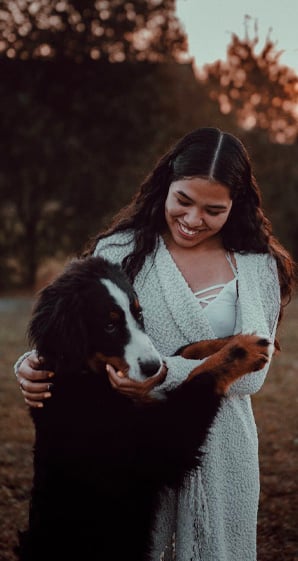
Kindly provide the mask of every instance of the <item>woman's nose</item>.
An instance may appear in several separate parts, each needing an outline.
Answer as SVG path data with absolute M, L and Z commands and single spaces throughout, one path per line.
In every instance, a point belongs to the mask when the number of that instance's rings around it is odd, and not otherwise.
M 194 228 L 202 225 L 203 223 L 203 219 L 200 212 L 201 211 L 195 210 L 187 213 L 187 214 L 185 217 L 185 221 L 186 225 L 190 227 L 190 228 Z

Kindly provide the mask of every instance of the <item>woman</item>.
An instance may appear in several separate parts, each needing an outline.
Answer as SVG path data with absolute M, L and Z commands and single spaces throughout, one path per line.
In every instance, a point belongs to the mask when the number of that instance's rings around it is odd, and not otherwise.
M 247 152 L 240 141 L 232 135 L 213 128 L 201 128 L 187 135 L 161 158 L 130 204 L 119 213 L 109 230 L 99 235 L 87 253 L 98 253 L 112 261 L 121 263 L 133 282 L 143 308 L 146 330 L 165 359 L 169 373 L 163 385 L 165 389 L 173 388 L 182 382 L 194 366 L 193 361 L 171 356 L 177 348 L 195 340 L 226 336 L 241 332 L 255 331 L 273 340 L 284 303 L 289 300 L 293 283 L 293 264 L 289 255 L 272 235 L 269 222 L 263 214 L 258 186 L 253 176 Z M 216 419 L 205 448 L 203 467 L 186 479 L 185 483 L 177 494 L 165 488 L 153 530 L 152 561 L 174 559 L 173 542 L 177 561 L 256 561 L 256 531 L 259 488 L 258 443 L 250 396 L 261 388 L 268 369 L 267 365 L 261 372 L 247 375 L 233 385 Z M 17 374 L 27 404 L 41 406 L 43 398 L 50 395 L 44 372 L 35 372 L 39 361 L 32 354 L 19 365 Z M 141 382 L 138 386 L 108 367 L 110 381 L 115 389 L 137 398 L 145 393 Z

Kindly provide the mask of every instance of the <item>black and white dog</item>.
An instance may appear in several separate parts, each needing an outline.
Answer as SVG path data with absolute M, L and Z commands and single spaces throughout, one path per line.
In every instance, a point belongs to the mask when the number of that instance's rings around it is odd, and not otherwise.
M 255 335 L 240 335 L 225 339 L 195 343 L 179 351 L 186 358 L 210 357 L 191 373 L 186 381 L 175 390 L 149 403 L 137 402 L 112 389 L 104 366 L 109 362 L 126 376 L 139 380 L 161 375 L 162 358 L 144 331 L 141 309 L 134 291 L 121 269 L 97 256 L 79 260 L 74 260 L 58 278 L 40 293 L 29 326 L 29 338 L 45 361 L 43 368 L 55 371 L 53 394 L 42 409 L 31 408 L 36 434 L 34 450 L 34 477 L 31 496 L 28 531 L 20 539 L 20 557 L 22 561 L 144 561 L 150 558 L 150 529 L 158 503 L 159 492 L 165 485 L 175 488 L 181 484 L 186 474 L 200 464 L 200 450 L 229 385 L 243 374 L 262 368 L 269 358 L 271 347 L 268 341 Z

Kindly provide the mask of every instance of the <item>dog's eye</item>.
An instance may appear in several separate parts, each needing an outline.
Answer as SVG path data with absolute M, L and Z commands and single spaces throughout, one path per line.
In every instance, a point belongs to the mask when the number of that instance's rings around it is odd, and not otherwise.
M 113 322 L 110 322 L 106 324 L 104 328 L 106 332 L 110 334 L 116 331 L 117 329 L 117 324 Z

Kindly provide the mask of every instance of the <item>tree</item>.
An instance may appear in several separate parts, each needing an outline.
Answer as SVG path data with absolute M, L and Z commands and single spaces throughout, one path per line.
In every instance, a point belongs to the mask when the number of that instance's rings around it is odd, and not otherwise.
M 264 45 L 260 52 L 256 53 L 256 47 L 259 41 L 257 25 L 255 28 L 254 38 L 250 38 L 247 25 L 244 39 L 239 38 L 236 34 L 232 34 L 231 41 L 227 49 L 227 57 L 225 61 L 219 61 L 204 67 L 204 79 L 209 85 L 211 98 L 219 103 L 222 112 L 226 114 L 234 113 L 237 124 L 245 130 L 256 128 L 268 131 L 270 139 L 279 143 L 294 142 L 297 136 L 298 128 L 298 116 L 297 112 L 298 96 L 298 77 L 293 70 L 279 63 L 281 52 L 276 51 L 276 45 L 268 36 Z
M 6 157 L 0 176 L 1 211 L 0 242 L 2 257 L 1 267 L 6 273 L 1 278 L 4 285 L 10 271 L 28 286 L 33 285 L 40 259 L 61 251 L 65 254 L 81 250 L 88 236 L 100 228 L 102 220 L 127 200 L 142 166 L 139 162 L 145 160 L 142 150 L 152 145 L 152 136 L 160 106 L 157 88 L 151 66 L 134 68 L 134 63 L 169 62 L 185 57 L 187 46 L 186 37 L 175 14 L 175 0 L 0 0 L 0 71 L 6 78 L 0 81 L 1 110 L 2 114 L 0 121 L 2 152 Z M 152 117 L 152 125 L 148 120 L 149 111 Z M 114 66 L 110 62 L 122 62 Z
M 187 51 L 187 43 L 186 36 L 175 14 L 175 0 L 46 0 L 11 0 L 0 3 L 0 32 L 2 36 L 0 46 L 3 56 L 25 60 L 33 58 L 66 58 L 80 62 L 84 60 L 108 60 L 109 62 L 142 61 L 146 60 L 160 62 L 185 58 Z
M 191 129 L 217 119 L 220 127 L 223 119 L 218 110 L 210 117 L 213 105 L 209 100 L 204 87 L 196 82 L 191 66 L 173 63 L 130 63 L 112 64 L 102 61 L 91 61 L 80 64 L 68 60 L 42 61 L 1 60 L 0 73 L 6 77 L 0 83 L 0 104 L 2 113 L 0 121 L 0 150 L 4 156 L 0 172 L 0 246 L 2 262 L 6 263 L 6 272 L 0 279 L 3 284 L 8 277 L 10 268 L 15 280 L 32 287 L 34 283 L 37 269 L 47 256 L 63 258 L 81 251 L 89 238 L 102 228 L 116 211 L 127 203 L 158 157 L 171 143 Z
M 268 142 L 268 138 L 266 132 L 255 129 L 246 133 L 243 140 L 248 147 L 253 161 L 255 174 L 261 189 L 264 204 L 266 212 L 272 222 L 275 234 L 292 254 L 296 261 L 298 257 L 298 247 L 297 243 L 298 235 L 297 213 L 298 199 L 298 192 L 297 188 L 298 180 L 298 169 L 297 165 L 298 157 L 298 143 L 286 144 Z

